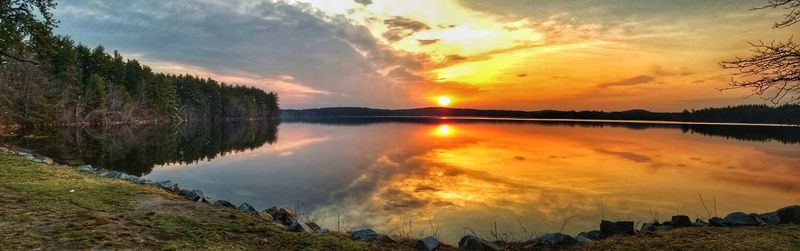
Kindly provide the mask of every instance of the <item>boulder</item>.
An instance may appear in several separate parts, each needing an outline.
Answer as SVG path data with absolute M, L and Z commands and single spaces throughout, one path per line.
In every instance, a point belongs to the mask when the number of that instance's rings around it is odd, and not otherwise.
M 781 224 L 781 220 L 776 211 L 771 213 L 767 213 L 759 215 L 766 223 L 766 224 L 773 225 Z
M 313 222 L 309 222 L 305 224 L 314 231 L 312 232 L 318 232 L 322 229 L 321 228 L 317 223 Z
M 215 205 L 223 207 L 227 207 L 229 208 L 236 209 L 237 207 L 235 205 L 228 201 L 224 200 L 217 200 L 219 201 L 215 201 L 214 204 Z
M 549 233 L 551 234 L 546 234 L 536 239 L 536 243 L 546 246 L 560 246 L 573 244 L 578 243 L 576 239 L 568 235 L 560 233 Z
M 326 228 L 322 228 L 316 232 L 321 233 L 326 233 L 330 232 L 330 230 Z
M 575 238 L 577 242 L 582 244 L 591 242 L 593 241 L 584 235 L 578 234 Z
M 498 250 L 502 250 L 497 245 L 493 243 L 479 238 L 473 235 L 467 235 L 462 237 L 458 243 L 459 249 L 470 250 L 493 251 Z
M 775 212 L 777 215 L 779 219 L 781 224 L 800 224 L 800 205 L 793 205 L 795 206 L 791 206 L 780 209 Z
M 594 241 L 596 241 L 601 240 L 605 238 L 605 236 L 603 232 L 599 230 L 593 230 L 588 232 L 587 232 L 585 236 L 590 239 Z
M 434 251 L 438 249 L 440 245 L 440 241 L 435 238 L 431 236 L 429 236 L 419 240 L 418 239 L 416 246 L 420 249 L 430 251 Z
M 252 206 L 249 204 L 245 202 L 246 203 L 242 203 L 237 209 L 240 211 L 251 214 L 257 216 L 259 216 L 259 214 L 257 210 Z M 288 225 L 287 223 L 286 225 Z
M 118 179 L 127 179 L 128 177 L 129 176 L 125 174 L 117 171 L 111 171 L 113 172 L 108 172 L 108 173 L 104 175 L 104 177 Z
M 288 230 L 294 232 L 302 232 L 313 233 L 314 231 L 306 224 L 299 221 L 295 220 L 288 226 Z
M 191 191 L 187 189 L 181 189 L 178 194 L 179 196 L 184 197 Z
M 709 223 L 708 223 L 703 220 L 697 217 L 693 225 L 696 227 L 705 227 L 709 226 Z
M 164 181 L 162 181 L 157 183 L 157 185 L 161 188 L 166 190 L 174 194 L 180 194 L 181 189 L 179 187 L 177 183 L 174 183 L 168 180 Z
M 600 227 L 605 237 L 608 237 L 616 235 L 632 235 L 635 233 L 634 226 L 634 222 L 630 221 L 622 221 L 614 222 L 603 220 L 602 219 Z
M 754 213 L 749 214 L 749 216 L 755 220 L 758 226 L 759 225 L 766 225 L 767 223 L 765 219 L 761 218 L 758 214 Z
M 202 191 L 198 190 L 192 190 L 190 191 L 183 197 L 189 200 L 200 203 L 208 203 L 208 201 Z
M 130 182 L 135 184 L 139 184 L 143 182 L 142 181 L 139 177 L 135 176 L 130 176 L 126 179 Z
M 713 218 L 709 219 L 709 224 L 712 226 L 723 227 L 730 226 L 730 224 L 724 219 L 717 217 L 711 217 Z
M 80 165 L 82 166 L 77 166 L 76 169 L 81 172 L 92 172 L 96 170 L 90 165 Z
M 265 221 L 269 222 L 273 222 L 275 221 L 272 215 L 267 212 L 266 210 L 262 210 L 258 215 L 259 217 Z
M 643 224 L 640 230 L 641 233 L 651 233 L 657 231 L 657 229 L 655 225 L 651 223 L 646 223 L 644 224 Z
M 276 210 L 278 211 L 271 210 L 273 209 L 267 209 L 270 211 L 274 211 L 275 213 L 271 214 L 275 220 L 280 222 L 283 224 L 287 225 L 294 221 L 298 219 L 298 215 L 294 213 L 291 209 L 285 208 L 280 208 Z
M 676 215 L 671 218 L 671 220 L 672 226 L 677 228 L 684 227 L 688 227 L 692 226 L 692 223 L 689 217 L 685 215 Z
M 38 163 L 40 163 L 50 165 L 54 164 L 54 161 L 51 159 L 47 157 L 37 157 L 39 158 L 35 158 L 31 161 Z
M 725 217 L 725 221 L 731 225 L 736 226 L 753 226 L 758 225 L 758 223 L 754 218 L 747 214 L 740 212 L 736 212 L 729 214 Z
M 19 151 L 17 151 L 16 154 L 17 155 L 28 159 L 31 160 L 35 157 L 30 153 Z
M 351 232 L 351 237 L 353 240 L 366 241 L 373 240 L 377 238 L 378 234 L 374 231 L 371 229 L 362 229 L 360 230 L 356 230 Z

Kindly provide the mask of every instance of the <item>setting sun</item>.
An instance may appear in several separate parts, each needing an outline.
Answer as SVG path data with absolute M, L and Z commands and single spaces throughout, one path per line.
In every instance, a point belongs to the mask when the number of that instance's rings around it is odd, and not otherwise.
M 440 106 L 448 106 L 452 103 L 452 99 L 450 97 L 446 96 L 440 96 L 436 98 L 437 102 Z

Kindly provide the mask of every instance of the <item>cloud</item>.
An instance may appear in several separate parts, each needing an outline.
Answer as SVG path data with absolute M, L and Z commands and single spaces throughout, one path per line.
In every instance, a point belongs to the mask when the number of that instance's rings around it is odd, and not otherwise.
M 427 45 L 434 44 L 440 42 L 440 39 L 419 39 L 417 40 L 420 45 Z
M 395 42 L 401 40 L 406 37 L 410 36 L 417 32 L 424 30 L 430 29 L 430 26 L 422 22 L 407 18 L 399 16 L 394 16 L 393 18 L 384 20 L 384 22 L 387 26 L 388 30 L 382 34 L 385 39 L 391 42 Z
M 369 5 L 373 3 L 372 0 L 354 0 L 354 2 L 358 3 L 365 6 Z
M 394 69 L 387 74 L 387 76 L 393 79 L 400 81 L 410 82 L 423 80 L 424 78 L 416 75 L 408 71 L 408 69 L 401 67 L 397 67 L 399 68 Z
M 197 74 L 208 76 L 236 72 L 284 82 L 267 81 L 263 83 L 248 83 L 266 88 L 277 87 L 316 95 L 313 106 L 357 105 L 374 106 L 390 106 L 404 99 L 393 94 L 392 82 L 378 72 L 384 68 L 401 66 L 411 69 L 421 67 L 412 58 L 396 53 L 377 40 L 368 29 L 353 22 L 342 16 L 327 16 L 307 5 L 299 3 L 208 0 L 202 1 L 177 0 L 168 2 L 152 0 L 112 1 L 77 0 L 60 3 L 55 13 L 61 21 L 57 33 L 69 35 L 77 41 L 92 46 L 102 43 L 106 48 L 119 50 L 124 55 L 138 55 L 147 64 L 180 64 L 208 70 Z M 413 31 L 425 26 L 398 19 L 390 23 L 396 26 L 404 26 Z M 311 89 L 295 88 L 287 83 L 305 86 Z M 293 80 L 280 79 L 281 75 L 293 76 Z M 324 90 L 325 95 L 319 92 L 310 90 Z
M 644 75 L 640 75 L 631 78 L 613 82 L 602 83 L 597 85 L 597 87 L 604 88 L 622 86 L 631 86 L 650 83 L 651 82 L 655 80 L 655 78 L 651 76 Z

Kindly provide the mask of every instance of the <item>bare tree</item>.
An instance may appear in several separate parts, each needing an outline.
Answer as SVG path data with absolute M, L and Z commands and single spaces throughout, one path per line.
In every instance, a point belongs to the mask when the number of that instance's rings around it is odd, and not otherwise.
M 738 57 L 733 60 L 722 62 L 721 66 L 726 69 L 733 69 L 737 70 L 732 79 L 730 85 L 727 89 L 752 89 L 753 95 L 763 96 L 767 100 L 775 104 L 800 102 L 800 45 L 791 38 L 786 42 L 766 42 L 750 43 L 753 48 L 754 55 L 747 57 Z M 780 8 L 789 10 L 789 14 L 785 14 L 784 19 L 775 23 L 773 28 L 784 28 L 800 22 L 800 0 L 768 0 L 768 4 L 754 9 Z

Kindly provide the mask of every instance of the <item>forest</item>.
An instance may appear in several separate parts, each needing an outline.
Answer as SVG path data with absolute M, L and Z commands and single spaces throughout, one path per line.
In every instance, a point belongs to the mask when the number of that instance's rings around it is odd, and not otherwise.
M 52 30 L 57 22 L 49 11 L 56 6 L 50 1 L 13 1 L 0 4 L 0 68 L 0 125 L 18 125 L 27 126 L 106 124 L 151 123 L 174 121 L 194 121 L 244 119 L 273 119 L 279 117 L 278 94 L 251 87 L 225 84 L 212 79 L 193 76 L 158 73 L 134 59 L 125 59 L 117 51 L 109 52 L 102 46 L 92 48 L 74 41 L 70 37 L 53 34 Z

